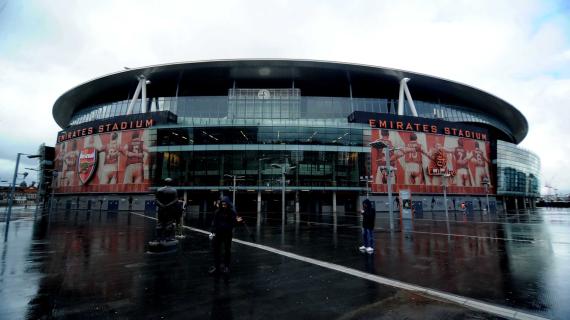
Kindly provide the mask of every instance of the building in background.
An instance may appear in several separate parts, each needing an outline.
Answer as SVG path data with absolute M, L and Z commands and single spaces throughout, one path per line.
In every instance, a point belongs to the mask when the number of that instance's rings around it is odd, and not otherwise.
M 208 212 L 221 193 L 236 194 L 237 207 L 242 212 L 263 212 L 280 218 L 283 167 L 292 169 L 285 172 L 287 212 L 350 214 L 356 212 L 360 198 L 367 194 L 381 206 L 386 202 L 387 182 L 393 183 L 394 192 L 411 192 L 416 203 L 426 210 L 443 210 L 442 187 L 446 183 L 450 209 L 458 208 L 461 202 L 469 201 L 475 209 L 484 209 L 487 194 L 494 208 L 531 207 L 539 194 L 540 159 L 533 153 L 517 147 L 527 134 L 528 124 L 523 115 L 509 103 L 481 90 L 449 80 L 401 70 L 343 63 L 296 60 L 225 60 L 161 65 L 127 70 L 88 81 L 62 94 L 53 107 L 54 120 L 62 127 L 55 148 L 53 192 L 59 205 L 69 208 L 105 209 L 152 208 L 152 191 L 167 177 L 173 178 L 179 191 L 188 199 L 193 212 Z M 390 165 L 397 169 L 393 178 L 386 175 L 386 160 L 383 151 L 369 145 L 382 140 L 390 147 Z

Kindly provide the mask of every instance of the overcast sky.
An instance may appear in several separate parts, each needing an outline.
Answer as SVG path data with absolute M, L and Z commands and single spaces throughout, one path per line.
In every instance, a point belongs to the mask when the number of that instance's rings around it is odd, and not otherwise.
M 561 192 L 570 192 L 570 33 L 570 1 L 479 0 L 475 1 L 331 1 L 187 1 L 107 1 L 40 1 L 0 0 L 0 180 L 11 180 L 17 152 L 35 153 L 39 144 L 54 145 L 58 128 L 51 114 L 54 101 L 66 91 L 79 84 L 102 75 L 122 70 L 123 66 L 136 67 L 173 62 L 216 59 L 247 58 L 283 58 L 329 60 L 373 65 L 419 72 L 468 84 L 491 93 L 514 105 L 529 121 L 529 133 L 521 146 L 535 152 L 542 158 L 543 183 L 550 183 Z M 28 159 L 23 167 L 33 166 L 34 162 Z

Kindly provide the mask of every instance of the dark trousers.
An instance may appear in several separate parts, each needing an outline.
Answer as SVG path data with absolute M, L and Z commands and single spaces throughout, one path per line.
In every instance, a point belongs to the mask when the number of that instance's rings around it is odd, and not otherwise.
M 365 247 L 369 247 L 374 248 L 374 229 L 364 228 L 362 228 L 363 244 Z
M 213 240 L 214 252 L 214 259 L 215 267 L 218 268 L 220 267 L 221 259 L 221 255 L 222 245 L 224 248 L 224 266 L 228 268 L 230 264 L 231 254 L 232 232 L 220 232 L 216 233 L 216 235 Z

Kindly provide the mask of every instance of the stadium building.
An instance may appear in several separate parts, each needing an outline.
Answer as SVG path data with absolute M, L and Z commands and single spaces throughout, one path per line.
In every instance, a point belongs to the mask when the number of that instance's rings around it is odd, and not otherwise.
M 387 192 L 411 200 L 416 212 L 444 210 L 443 192 L 447 195 L 449 209 L 457 209 L 462 202 L 474 210 L 523 208 L 532 206 L 539 195 L 540 160 L 536 155 L 516 146 L 527 136 L 528 122 L 515 107 L 487 92 L 453 81 L 406 71 L 355 64 L 301 60 L 223 60 L 160 65 L 126 70 L 88 81 L 62 94 L 53 107 L 53 117 L 61 128 L 55 148 L 53 192 L 58 208 L 107 209 L 151 209 L 154 205 L 152 193 L 166 177 L 173 178 L 181 196 L 188 200 L 190 212 L 208 212 L 221 194 L 234 195 L 239 211 L 273 215 L 281 212 L 283 188 L 286 196 L 286 211 L 313 214 L 347 215 L 356 212 L 363 197 L 370 196 L 379 211 L 386 210 Z

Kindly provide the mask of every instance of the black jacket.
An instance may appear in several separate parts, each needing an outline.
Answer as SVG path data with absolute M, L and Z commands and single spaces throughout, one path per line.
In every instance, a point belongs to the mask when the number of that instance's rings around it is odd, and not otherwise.
M 373 229 L 374 228 L 375 220 L 375 211 L 370 201 L 371 200 L 365 199 L 362 204 L 363 210 L 362 214 L 363 216 L 363 228 L 369 229 Z
M 212 226 L 211 231 L 214 233 L 218 233 L 231 232 L 237 223 L 237 214 L 233 207 L 233 205 L 229 198 L 226 196 L 221 200 L 229 205 L 225 209 L 220 203 L 220 207 L 214 212 L 214 216 L 212 222 Z

